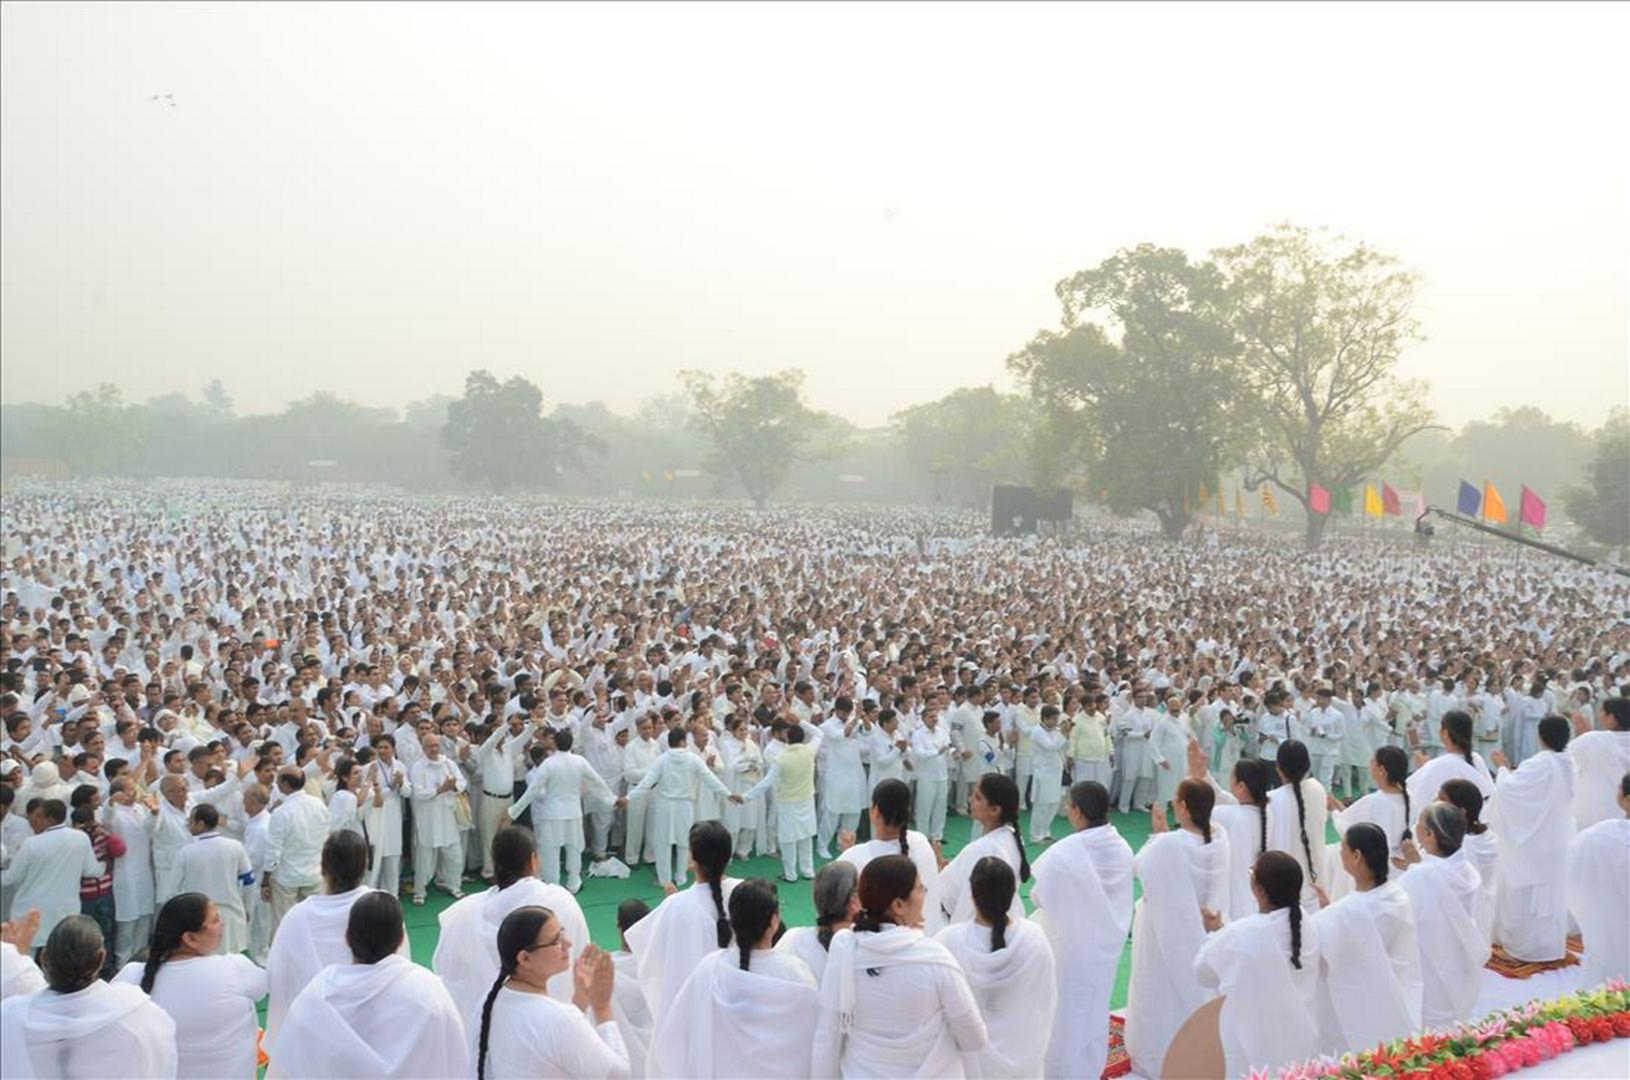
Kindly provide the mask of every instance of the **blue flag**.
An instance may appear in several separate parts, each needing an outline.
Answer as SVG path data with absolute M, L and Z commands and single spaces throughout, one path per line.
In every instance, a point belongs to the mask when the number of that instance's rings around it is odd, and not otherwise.
M 1474 517 L 1478 514 L 1481 503 L 1481 494 L 1480 490 L 1462 479 L 1459 486 L 1458 503 L 1457 509 L 1460 514 Z

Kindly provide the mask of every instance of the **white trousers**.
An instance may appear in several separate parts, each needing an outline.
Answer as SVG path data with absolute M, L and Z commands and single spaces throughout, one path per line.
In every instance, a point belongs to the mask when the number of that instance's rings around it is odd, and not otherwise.
M 781 844 L 781 856 L 783 864 L 783 875 L 786 881 L 797 881 L 800 871 L 805 878 L 814 877 L 813 843 L 812 838 L 806 837 L 793 841 L 786 841 Z
M 589 849 L 593 856 L 598 859 L 607 853 L 608 843 L 613 827 L 614 814 L 612 810 L 593 811 L 586 815 L 589 835 Z
M 498 831 L 510 821 L 507 812 L 513 801 L 511 796 L 494 796 L 482 790 L 479 794 L 478 829 L 481 857 L 481 876 L 491 879 L 495 873 L 492 855 L 492 841 Z
M 823 854 L 823 858 L 829 858 L 831 841 L 838 832 L 844 830 L 853 831 L 858 828 L 860 817 L 859 812 L 834 814 L 830 809 L 822 810 L 820 818 L 819 839 L 819 847 Z
M 150 914 L 129 921 L 116 921 L 115 927 L 114 964 L 115 970 L 121 970 L 135 955 L 146 947 L 150 937 L 154 916 Z M 259 885 L 253 886 L 258 903 Z
M 659 847 L 653 854 L 656 878 L 659 883 L 665 885 L 676 883 L 676 877 L 681 884 L 687 872 L 688 851 L 672 844 Z
M 569 886 L 581 885 L 581 873 L 583 849 L 583 834 L 580 821 L 567 823 L 571 825 L 567 830 L 564 846 L 540 842 L 539 848 L 541 880 L 553 884 L 560 884 L 562 854 L 565 850 L 565 868 Z
M 914 814 L 918 828 L 930 840 L 943 840 L 947 805 L 948 781 L 944 779 L 918 779 L 914 807 Z
M 1016 758 L 1015 773 L 1015 779 L 1020 795 L 1021 807 L 1030 806 L 1029 786 L 1033 772 L 1033 758 L 1029 755 L 1021 755 Z
M 649 793 L 636 796 L 630 796 L 626 808 L 626 834 L 624 846 L 624 860 L 631 868 L 654 858 L 654 854 L 645 838 L 650 799 Z
M 416 897 L 423 897 L 434 873 L 435 883 L 450 893 L 459 891 L 462 873 L 464 855 L 462 841 L 455 842 L 437 847 L 420 844 L 415 844 L 413 871 L 413 892 Z
M 1029 839 L 1038 843 L 1050 835 L 1051 827 L 1061 801 L 1060 796 L 1042 800 L 1038 799 L 1031 809 L 1030 830 Z

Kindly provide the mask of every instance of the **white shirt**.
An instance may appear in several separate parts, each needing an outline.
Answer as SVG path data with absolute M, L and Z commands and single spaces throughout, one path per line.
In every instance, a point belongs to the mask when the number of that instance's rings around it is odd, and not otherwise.
M 39 908 L 42 920 L 35 941 L 42 944 L 57 924 L 68 916 L 80 913 L 79 890 L 81 877 L 101 877 L 104 865 L 96 857 L 89 837 L 82 831 L 63 825 L 56 825 L 28 838 L 13 857 L 10 866 L 0 873 L 0 881 L 15 888 L 11 910 L 22 915 L 32 908 Z
M 329 812 L 320 800 L 302 790 L 286 798 L 271 814 L 267 830 L 267 842 L 264 871 L 268 875 L 274 875 L 277 883 L 286 888 L 300 888 L 316 886 L 321 880 L 321 851 L 328 834 Z
M 547 995 L 514 990 L 505 986 L 492 1002 L 485 1075 L 493 1080 L 534 1077 L 595 1080 L 630 1076 L 629 1054 L 614 1020 L 594 1026 L 579 1008 L 556 1001 Z M 479 1017 L 473 1021 L 472 1044 L 479 1040 Z
M 255 1003 L 267 990 L 267 973 L 241 954 L 170 959 L 157 972 L 150 998 L 175 1021 L 178 1078 L 250 1077 L 256 1072 L 258 1024 Z M 112 981 L 139 987 L 146 964 L 137 961 L 126 965 Z

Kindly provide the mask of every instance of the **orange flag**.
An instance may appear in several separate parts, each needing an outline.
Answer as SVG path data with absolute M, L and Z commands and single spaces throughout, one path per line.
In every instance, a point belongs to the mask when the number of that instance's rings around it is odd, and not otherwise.
M 1486 520 L 1499 524 L 1505 524 L 1508 520 L 1507 510 L 1499 493 L 1491 482 L 1485 482 L 1483 505 L 1483 514 Z

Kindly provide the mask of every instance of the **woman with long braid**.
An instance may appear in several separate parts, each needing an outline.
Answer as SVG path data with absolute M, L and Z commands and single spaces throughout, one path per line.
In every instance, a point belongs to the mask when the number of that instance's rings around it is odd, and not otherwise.
M 822 868 L 817 874 L 812 884 L 811 895 L 816 910 L 817 924 L 813 927 L 795 927 L 787 929 L 775 946 L 777 952 L 795 956 L 808 966 L 818 982 L 824 973 L 831 939 L 839 931 L 850 927 L 859 911 L 858 886 L 859 873 L 851 863 L 836 859 Z
M 1323 884 L 1322 868 L 1325 856 L 1325 831 L 1328 814 L 1329 796 L 1322 784 L 1310 775 L 1311 759 L 1307 748 L 1300 740 L 1290 739 L 1281 744 L 1276 755 L 1276 768 L 1281 784 L 1269 794 L 1268 813 L 1268 849 L 1283 851 L 1296 860 L 1301 868 L 1303 877 L 1303 905 L 1310 911 L 1316 907 L 1315 885 Z
M 646 1075 L 651 1078 L 772 1077 L 802 1078 L 810 1075 L 810 1057 L 818 1004 L 818 983 L 807 966 L 798 957 L 771 947 L 781 925 L 776 885 L 763 879 L 749 879 L 732 891 L 728 906 L 734 944 L 709 954 L 688 978 L 654 1034 Z
M 1154 834 L 1137 853 L 1133 867 L 1144 888 L 1134 913 L 1131 970 L 1125 1040 L 1134 1071 L 1143 1076 L 1162 1076 L 1166 1053 L 1179 1027 L 1207 997 L 1193 971 L 1193 960 L 1210 930 L 1221 926 L 1229 895 L 1229 838 L 1210 823 L 1216 795 L 1210 785 L 1190 778 L 1179 783 L 1173 808 L 1180 828 L 1170 832 L 1163 814 L 1152 818 Z
M 926 888 L 931 895 L 935 892 L 940 871 L 934 847 L 924 834 L 912 828 L 912 793 L 908 784 L 898 779 L 883 779 L 873 789 L 870 811 L 871 840 L 855 844 L 852 834 L 845 833 L 840 838 L 839 860 L 852 864 L 858 874 L 871 859 L 887 854 L 902 854 L 912 859 Z
M 1343 836 L 1355 825 L 1366 823 L 1378 826 L 1387 838 L 1390 858 L 1401 854 L 1403 840 L 1410 835 L 1411 806 L 1407 785 L 1408 758 L 1400 747 L 1382 746 L 1372 757 L 1368 770 L 1375 789 L 1334 813 L 1331 817 L 1337 832 Z M 1321 883 L 1330 899 L 1338 899 L 1351 892 L 1355 884 L 1353 876 L 1344 869 L 1345 863 L 1340 854 L 1342 844 L 1338 843 L 1326 845 L 1325 880 Z
M 1423 980 L 1422 1025 L 1434 1030 L 1469 1019 L 1478 997 L 1484 965 L 1489 957 L 1488 939 L 1480 932 L 1472 913 L 1481 880 L 1473 864 L 1458 857 L 1468 821 L 1463 810 L 1447 802 L 1431 802 L 1421 809 L 1414 831 L 1422 859 L 1400 876 L 1399 884 L 1411 900 L 1416 922 Z
M 1314 1009 L 1319 976 L 1320 938 L 1301 908 L 1302 874 L 1300 865 L 1285 852 L 1271 850 L 1256 858 L 1252 873 L 1252 890 L 1260 911 L 1229 924 L 1205 940 L 1193 962 L 1196 978 L 1205 989 L 1225 998 L 1220 1018 L 1220 1032 L 1229 1077 L 1270 1070 L 1312 1056 L 1318 1048 Z
M 986 855 L 974 866 L 969 880 L 976 911 L 974 921 L 950 925 L 934 937 L 949 950 L 963 968 L 986 1025 L 989 1043 L 977 1056 L 980 1077 L 1041 1077 L 1055 1016 L 1057 987 L 1054 955 L 1046 933 L 1031 920 L 1010 921 L 1008 913 L 1018 883 L 1010 866 L 1001 858 Z
M 730 831 L 719 821 L 703 821 L 692 826 L 688 836 L 691 869 L 697 878 L 694 885 L 665 898 L 655 910 L 628 929 L 626 939 L 637 965 L 638 976 L 657 1028 L 661 1028 L 665 1013 L 688 976 L 708 953 L 731 944 L 732 934 L 726 903 L 739 880 L 725 875 L 733 851 Z
M 1231 791 L 1216 790 L 1217 804 L 1212 813 L 1212 822 L 1227 836 L 1229 845 L 1229 898 L 1225 914 L 1228 919 L 1243 918 L 1259 910 L 1251 888 L 1251 873 L 1255 860 L 1268 849 L 1267 809 L 1269 792 L 1274 779 L 1271 765 L 1258 759 L 1242 758 L 1233 765 Z
M 128 963 L 112 981 L 137 985 L 175 1021 L 178 1077 L 253 1077 L 256 1068 L 258 1027 L 256 1003 L 267 991 L 267 973 L 242 954 L 217 955 L 225 926 L 216 905 L 201 893 L 189 892 L 170 898 L 158 912 L 145 963 Z
M 1014 780 L 1004 774 L 986 773 L 977 783 L 969 802 L 970 816 L 984 828 L 984 833 L 966 845 L 940 874 L 937 889 L 931 892 L 925 918 L 931 934 L 948 925 L 973 920 L 976 911 L 969 884 L 972 868 L 981 858 L 994 855 L 1008 862 L 1020 882 L 1027 882 L 1031 875 L 1025 844 L 1019 828 L 1019 790 Z M 1010 917 L 1016 922 L 1026 917 L 1022 901 L 1016 891 L 1010 909 Z
M 1442 715 L 1440 734 L 1445 752 L 1429 760 L 1417 753 L 1415 770 L 1409 778 L 1407 786 L 1412 805 L 1418 810 L 1434 800 L 1442 785 L 1452 779 L 1464 779 L 1476 784 L 1486 800 L 1494 794 L 1494 780 L 1487 763 L 1473 749 L 1473 722 L 1469 713 L 1459 709 L 1451 709 Z
M 612 1078 L 629 1076 L 629 1058 L 611 1010 L 616 971 L 610 955 L 590 945 L 573 965 L 569 936 L 558 919 L 546 908 L 530 905 L 512 909 L 498 926 L 496 940 L 500 969 L 484 1000 L 473 1034 L 475 1075 L 480 1080 L 532 1077 Z M 550 978 L 569 969 L 573 975 L 573 1002 L 569 1006 L 550 997 Z
M 1363 1051 L 1418 1031 L 1421 1025 L 1422 995 L 1421 961 L 1413 907 L 1397 880 L 1391 880 L 1391 850 L 1386 832 L 1376 823 L 1359 823 L 1345 829 L 1338 856 L 1345 875 L 1355 882 L 1351 891 L 1311 916 L 1321 944 L 1322 983 L 1317 997 L 1321 1050 L 1328 1052 Z

